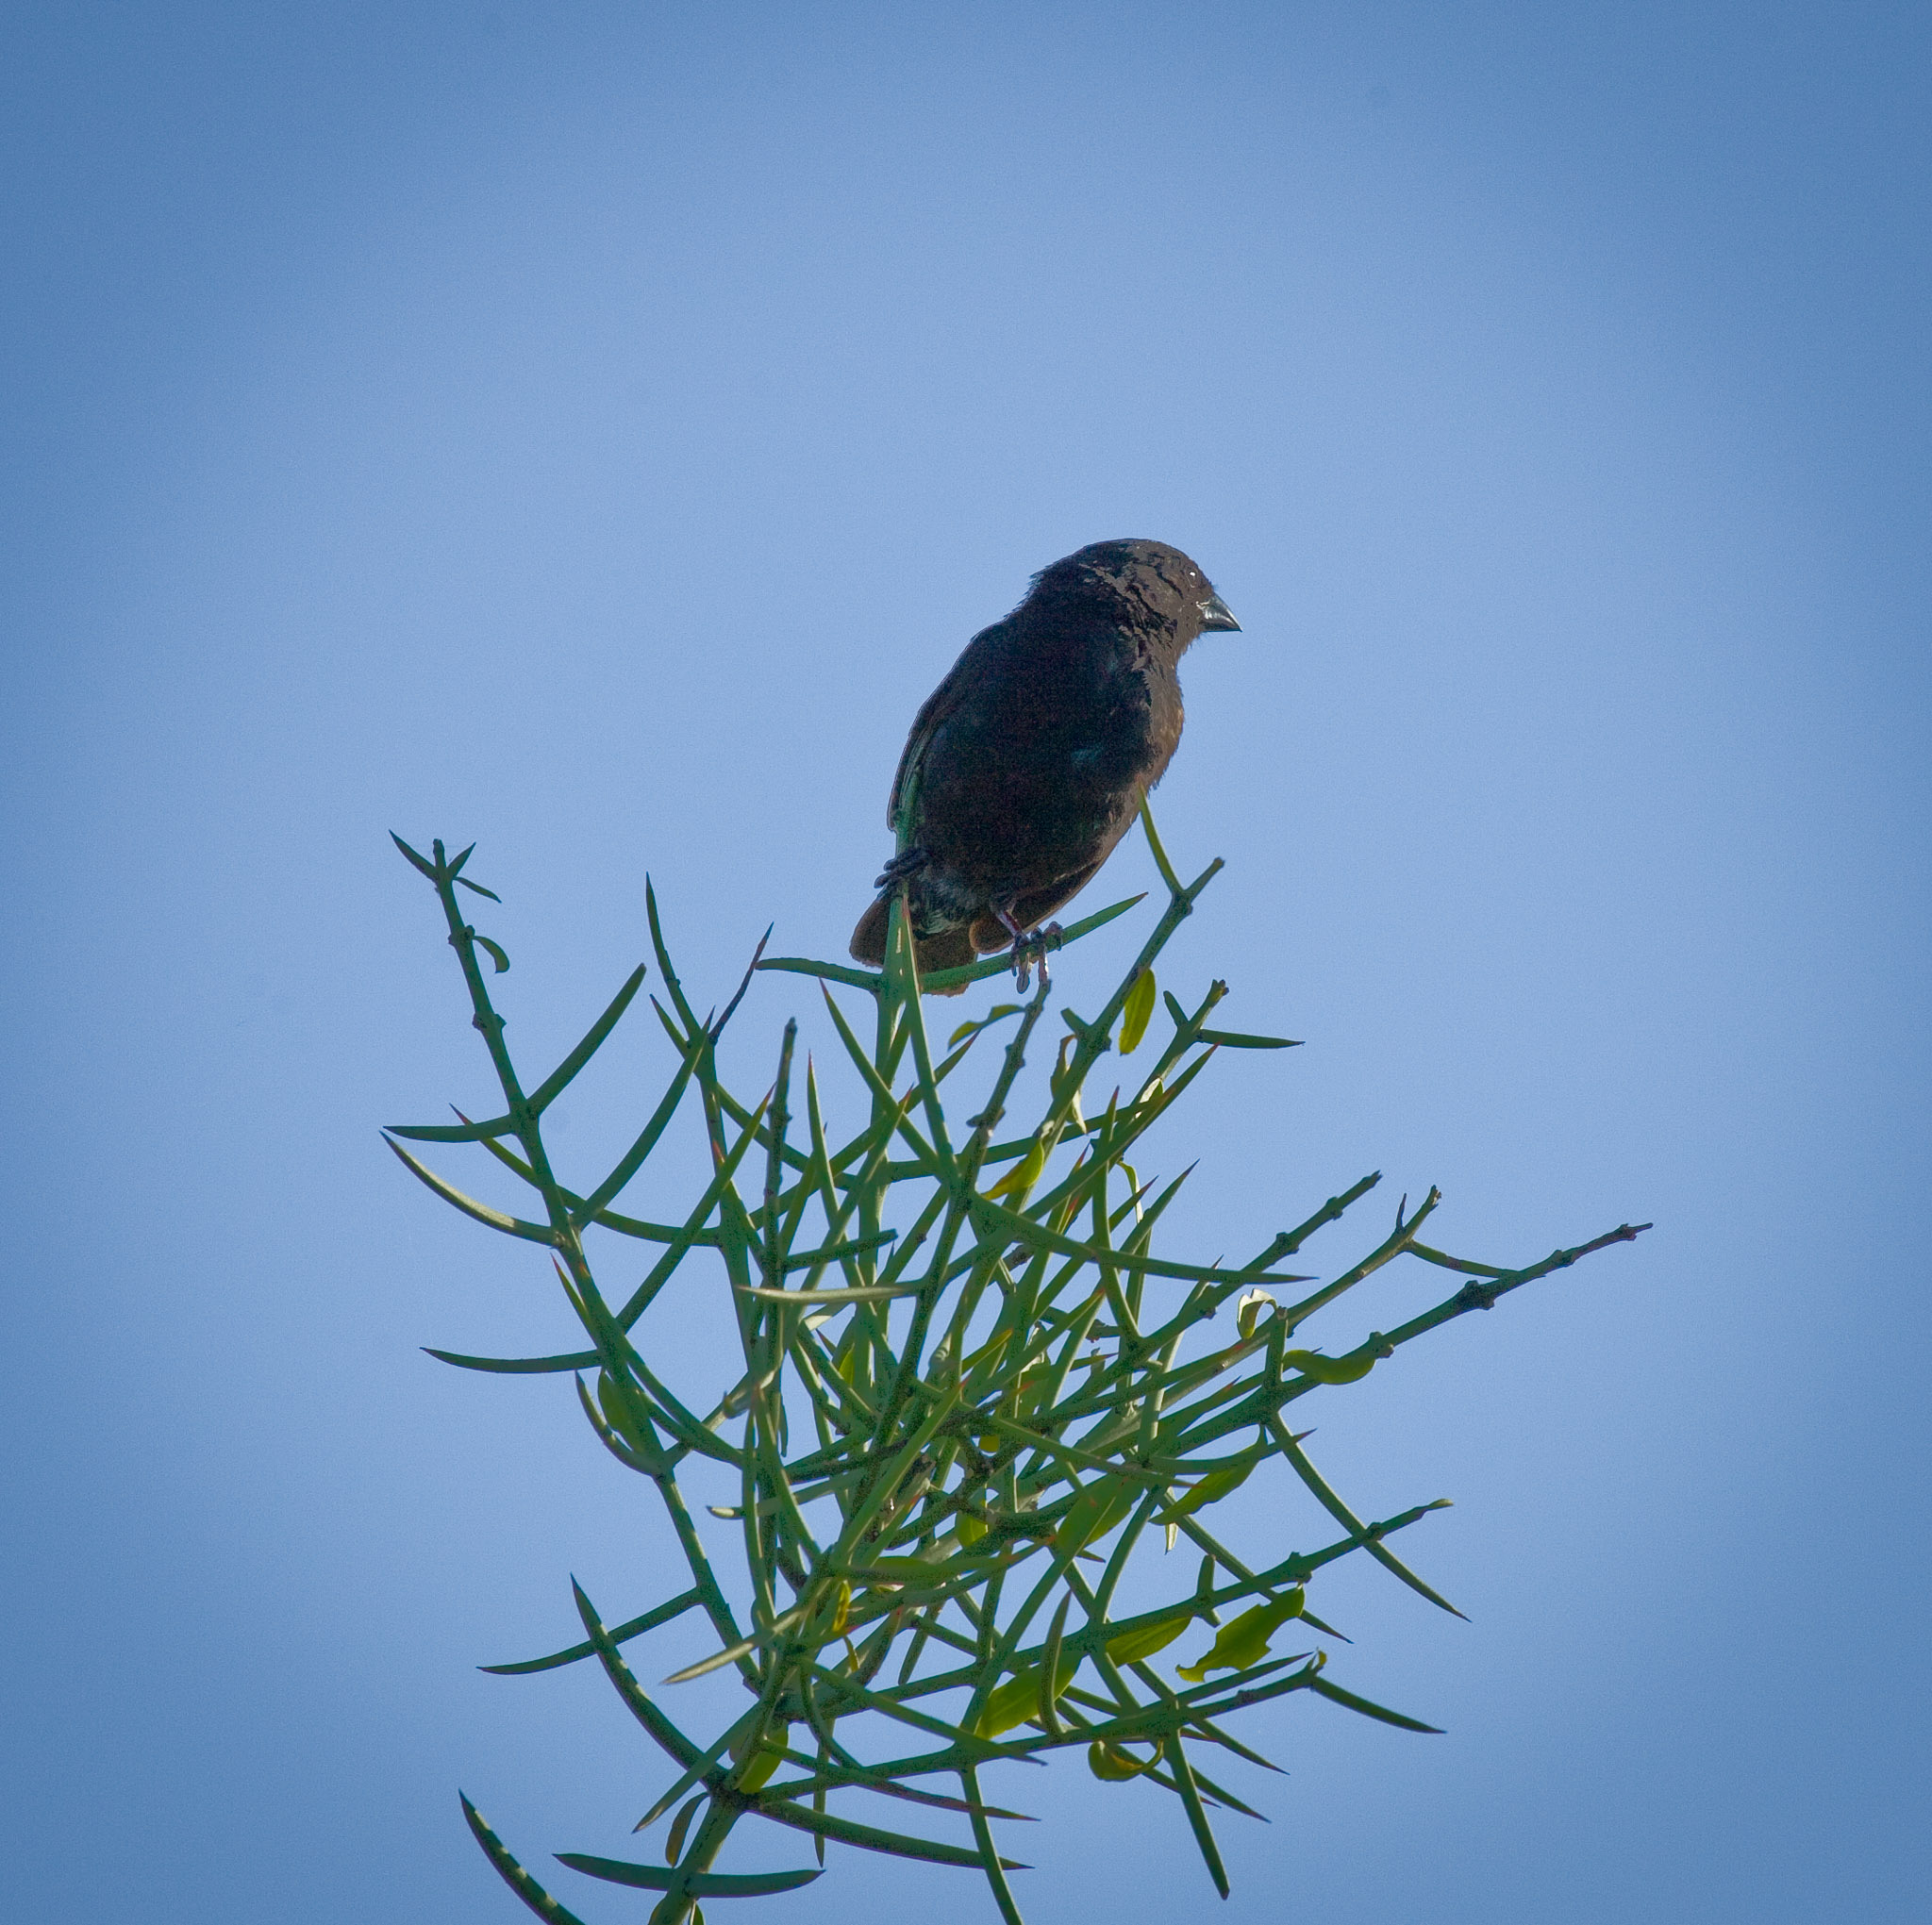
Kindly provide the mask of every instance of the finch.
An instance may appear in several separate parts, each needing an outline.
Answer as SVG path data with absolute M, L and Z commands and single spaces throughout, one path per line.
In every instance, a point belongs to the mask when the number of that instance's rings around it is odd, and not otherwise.
M 891 896 L 903 888 L 921 972 L 961 966 L 1012 945 L 1022 987 L 1032 949 L 1045 961 L 1036 932 L 1093 876 L 1135 819 L 1146 791 L 1161 779 L 1184 725 L 1178 659 L 1203 631 L 1237 631 L 1241 626 L 1197 564 L 1174 547 L 1150 539 L 1094 542 L 1041 571 L 1011 615 L 976 634 L 915 719 L 893 780 L 887 814 L 896 851 L 874 885 L 880 891 L 855 929 L 850 952 L 860 963 L 883 963 Z

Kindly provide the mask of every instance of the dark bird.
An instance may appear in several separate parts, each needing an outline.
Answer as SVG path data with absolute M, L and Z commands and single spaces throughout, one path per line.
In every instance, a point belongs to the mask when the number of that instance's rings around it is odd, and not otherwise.
M 874 885 L 882 889 L 853 933 L 851 954 L 862 963 L 883 963 L 891 900 L 903 884 L 922 972 L 960 966 L 1013 944 L 1021 987 L 1033 954 L 1045 954 L 1033 933 L 1092 877 L 1136 818 L 1143 795 L 1161 778 L 1184 726 L 1177 660 L 1202 631 L 1237 631 L 1240 625 L 1198 566 L 1178 549 L 1153 540 L 1124 539 L 1091 544 L 1041 571 L 1011 615 L 977 634 L 919 712 L 900 759 L 887 811 L 897 852 Z

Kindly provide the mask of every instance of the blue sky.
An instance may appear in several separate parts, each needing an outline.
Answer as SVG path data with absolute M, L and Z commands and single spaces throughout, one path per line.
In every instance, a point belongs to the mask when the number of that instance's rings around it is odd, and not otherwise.
M 1393 1193 L 1441 1184 L 1451 1248 L 1516 1262 L 1633 1218 L 1657 1229 L 1418 1347 L 1322 1419 L 1326 1468 L 1370 1511 L 1450 1495 L 1415 1558 L 1473 1618 L 1454 1624 L 1373 1574 L 1338 1580 L 1356 1685 L 1448 1728 L 1416 1739 L 1297 1701 L 1257 1730 L 1292 1772 L 1258 1793 L 1274 1822 L 1228 1833 L 1233 1920 L 1904 1920 L 1924 1903 L 1927 1068 L 1928 29 L 1922 10 L 1883 6 L 1432 7 L 40 7 L 5 26 L 4 691 L 7 1289 L 4 1825 L 23 1915 L 91 1920 L 520 1917 L 457 1821 L 459 1783 L 521 1850 L 620 1852 L 662 1773 L 598 1680 L 477 1675 L 569 1635 L 568 1572 L 625 1613 L 651 1597 L 662 1536 L 557 1386 L 461 1377 L 419 1352 L 566 1347 L 542 1271 L 438 1211 L 382 1151 L 375 1126 L 481 1099 L 483 1066 L 427 897 L 386 838 L 446 837 L 500 894 L 513 1039 L 535 1059 L 566 1045 L 644 952 L 641 878 L 653 872 L 687 982 L 722 1001 L 768 921 L 780 948 L 838 955 L 887 845 L 882 805 L 907 721 L 961 644 L 1051 559 L 1091 539 L 1146 533 L 1189 548 L 1244 622 L 1188 657 L 1189 733 L 1158 803 L 1178 861 L 1229 865 L 1173 953 L 1176 985 L 1229 978 L 1228 1020 L 1309 1040 L 1222 1069 L 1177 1242 L 1208 1256 L 1261 1237 L 1374 1167 Z M 1215 1903 L 1174 1812 L 1063 1767 L 1027 1792 L 1030 1919 L 1173 1918 Z M 789 1917 L 914 1904 L 993 1917 L 970 1881 L 841 1854 Z M 659 1063 L 641 1031 L 561 1120 L 588 1160 L 630 1128 Z M 805 999 L 762 980 L 741 1013 L 732 1072 L 761 1088 L 777 1027 Z M 667 1309 L 666 1353 L 703 1357 L 705 1305 Z M 1130 953 L 1126 935 L 1063 967 L 1072 999 Z M 1300 1525 L 1251 1489 L 1239 1521 L 1257 1545 Z M 1145 856 L 1124 849 L 1090 902 L 1143 886 Z M 591 1925 L 636 1908 L 558 1873 Z M 1368 1319 L 1427 1294 L 1392 1279 Z

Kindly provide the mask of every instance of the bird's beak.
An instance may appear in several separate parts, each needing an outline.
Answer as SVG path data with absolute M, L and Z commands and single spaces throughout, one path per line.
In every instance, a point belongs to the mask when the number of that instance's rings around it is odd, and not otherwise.
M 1241 625 L 1219 594 L 1212 594 L 1196 606 L 1202 618 L 1202 631 L 1224 631 L 1240 632 Z

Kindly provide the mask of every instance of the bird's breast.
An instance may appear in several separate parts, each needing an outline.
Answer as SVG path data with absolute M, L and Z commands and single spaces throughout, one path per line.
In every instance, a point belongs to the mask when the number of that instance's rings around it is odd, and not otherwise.
M 916 838 L 944 866 L 994 894 L 1019 887 L 1033 888 L 1092 864 L 1113 845 L 1174 752 L 1180 729 L 1179 699 L 1173 677 L 1151 673 L 1118 646 L 1063 652 L 1058 661 L 1037 661 L 978 691 L 980 699 L 959 706 L 935 733 L 925 755 Z

